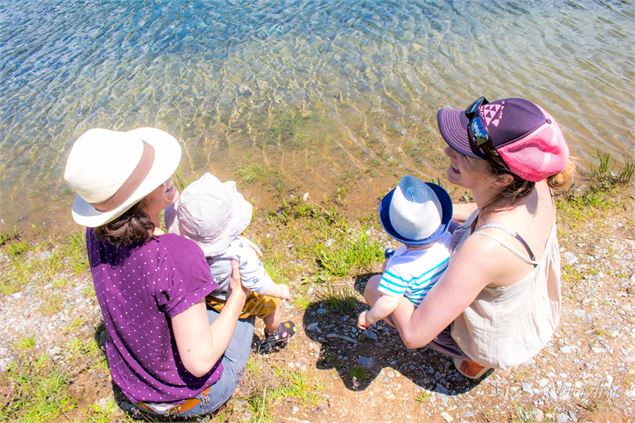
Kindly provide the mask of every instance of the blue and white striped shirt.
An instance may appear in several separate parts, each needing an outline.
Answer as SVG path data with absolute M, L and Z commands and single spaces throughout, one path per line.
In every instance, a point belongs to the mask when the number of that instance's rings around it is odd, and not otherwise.
M 404 296 L 417 307 L 424 297 L 439 279 L 447 268 L 451 252 L 450 245 L 452 237 L 450 233 L 446 233 L 428 248 L 417 250 L 410 250 L 405 246 L 400 246 L 386 264 L 386 268 L 380 281 L 378 290 L 383 294 L 396 297 Z

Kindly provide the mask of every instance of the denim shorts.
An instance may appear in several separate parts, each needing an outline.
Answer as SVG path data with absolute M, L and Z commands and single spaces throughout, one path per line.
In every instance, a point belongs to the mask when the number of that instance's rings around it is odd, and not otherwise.
M 451 325 L 449 325 L 432 340 L 426 347 L 443 354 L 451 357 L 466 360 L 471 360 L 461 349 L 451 335 Z
M 179 416 L 200 416 L 212 413 L 229 400 L 232 395 L 235 391 L 243 375 L 249 356 L 254 329 L 254 317 L 248 319 L 238 320 L 232 339 L 221 361 L 224 369 L 220 379 L 210 387 L 209 391 L 207 396 L 199 398 L 201 402 L 193 408 L 185 413 L 179 414 Z M 208 317 L 210 324 L 219 317 L 219 313 L 208 308 Z
M 251 347 L 254 329 L 254 317 L 246 319 L 238 320 L 233 336 L 221 360 L 223 367 L 223 371 L 220 379 L 206 390 L 208 395 L 199 394 L 197 397 L 200 401 L 196 406 L 186 412 L 177 414 L 178 416 L 191 417 L 201 416 L 212 413 L 229 400 L 232 395 L 235 391 L 240 381 L 247 363 Z M 207 311 L 210 324 L 218 318 L 220 314 L 214 310 L 208 308 Z M 161 407 L 165 404 L 145 404 L 153 408 Z M 165 413 L 169 414 L 169 410 Z M 154 414 L 162 414 L 158 412 Z

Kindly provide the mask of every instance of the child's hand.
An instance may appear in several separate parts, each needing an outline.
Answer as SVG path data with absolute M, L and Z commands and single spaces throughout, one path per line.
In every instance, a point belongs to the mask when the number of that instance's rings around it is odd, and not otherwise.
M 364 311 L 359 314 L 358 318 L 357 325 L 360 329 L 365 330 L 369 328 L 372 324 L 372 323 L 367 321 L 367 311 Z
M 283 284 L 281 284 L 279 285 L 280 289 L 280 296 L 279 298 L 286 300 L 290 300 L 291 298 L 290 291 L 288 286 Z

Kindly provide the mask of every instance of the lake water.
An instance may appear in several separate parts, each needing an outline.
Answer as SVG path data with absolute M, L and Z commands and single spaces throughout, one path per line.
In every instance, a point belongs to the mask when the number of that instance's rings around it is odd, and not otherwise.
M 351 199 L 345 207 L 375 207 L 378 198 L 406 172 L 427 179 L 442 176 L 446 165 L 442 153 L 443 143 L 436 130 L 435 110 L 443 105 L 465 106 L 481 94 L 491 99 L 524 95 L 546 107 L 558 120 L 574 154 L 585 168 L 601 150 L 620 160 L 633 155 L 635 120 L 635 6 L 632 1 L 425 1 L 293 0 L 278 2 L 252 1 L 99 1 L 5 0 L 0 3 L 0 209 L 1 229 L 35 225 L 68 226 L 72 196 L 62 181 L 65 158 L 73 141 L 91 126 L 125 130 L 140 126 L 157 126 L 175 135 L 184 145 L 183 173 L 190 179 L 209 169 L 222 179 L 236 179 L 249 199 L 262 207 L 280 195 L 309 193 L 314 200 L 345 194 Z

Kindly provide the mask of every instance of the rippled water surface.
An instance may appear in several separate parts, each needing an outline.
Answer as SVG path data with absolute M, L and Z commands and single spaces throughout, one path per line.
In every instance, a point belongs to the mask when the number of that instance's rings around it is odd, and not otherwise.
M 444 175 L 443 143 L 436 133 L 435 110 L 442 105 L 465 106 L 482 93 L 488 97 L 525 96 L 545 106 L 558 119 L 573 152 L 586 166 L 600 149 L 620 159 L 633 154 L 635 119 L 635 29 L 635 7 L 632 1 L 425 1 L 293 0 L 277 3 L 258 1 L 93 1 L 7 0 L 0 2 L 0 153 L 2 228 L 42 222 L 61 224 L 71 220 L 68 210 L 72 197 L 61 181 L 66 154 L 75 138 L 93 126 L 127 130 L 139 126 L 157 126 L 178 137 L 185 149 L 182 172 L 191 178 L 208 169 L 223 179 L 236 179 L 251 201 L 264 203 L 278 193 L 310 193 L 314 199 L 344 191 L 367 200 L 358 204 L 370 207 L 405 172 L 426 178 Z

